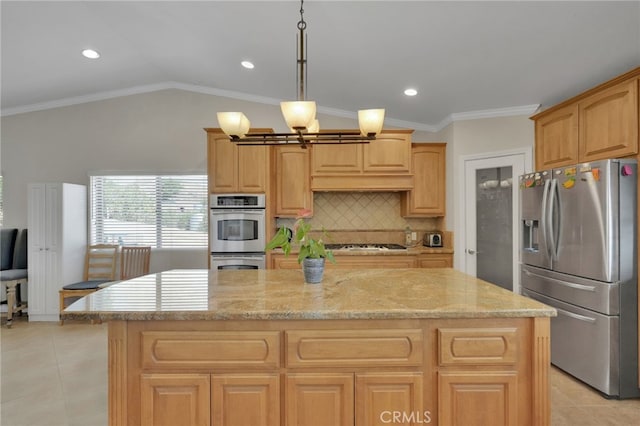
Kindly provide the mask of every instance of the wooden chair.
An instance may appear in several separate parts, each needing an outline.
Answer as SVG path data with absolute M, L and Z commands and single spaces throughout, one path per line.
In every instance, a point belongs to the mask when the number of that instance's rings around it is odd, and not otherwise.
M 116 275 L 116 265 L 119 245 L 98 244 L 89 246 L 86 253 L 84 274 L 83 281 L 78 282 L 64 286 L 59 292 L 60 314 L 65 309 L 65 298 L 75 297 L 75 298 L 84 296 L 98 290 L 100 284 L 114 280 Z M 63 326 L 63 321 L 61 318 L 59 324 Z
M 145 275 L 149 273 L 151 249 L 151 246 L 123 246 L 121 250 L 120 261 L 120 280 L 126 280 Z

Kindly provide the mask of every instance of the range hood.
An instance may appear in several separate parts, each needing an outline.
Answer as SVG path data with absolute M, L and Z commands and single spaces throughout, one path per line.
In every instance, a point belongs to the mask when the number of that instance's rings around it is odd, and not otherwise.
M 413 189 L 414 183 L 414 179 L 413 174 L 398 174 L 394 175 L 373 175 L 333 176 L 311 176 L 311 190 L 315 192 L 394 192 L 409 191 Z

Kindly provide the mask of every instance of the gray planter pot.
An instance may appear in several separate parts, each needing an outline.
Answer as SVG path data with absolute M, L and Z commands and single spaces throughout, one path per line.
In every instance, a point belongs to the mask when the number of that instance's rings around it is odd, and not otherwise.
M 305 258 L 302 262 L 302 266 L 304 277 L 306 283 L 320 283 L 322 280 L 324 271 L 325 263 L 325 258 L 314 259 L 310 258 Z

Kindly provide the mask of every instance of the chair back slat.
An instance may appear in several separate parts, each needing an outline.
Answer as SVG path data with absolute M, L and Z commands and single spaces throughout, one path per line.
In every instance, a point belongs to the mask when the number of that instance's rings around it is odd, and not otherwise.
M 120 279 L 123 280 L 129 279 L 148 274 L 149 273 L 151 249 L 151 246 L 123 246 L 121 250 L 120 275 Z
M 85 265 L 85 274 L 84 278 L 86 281 L 91 280 L 115 280 L 116 276 L 116 265 L 119 245 L 101 244 L 97 244 L 95 245 L 90 245 L 87 250 Z

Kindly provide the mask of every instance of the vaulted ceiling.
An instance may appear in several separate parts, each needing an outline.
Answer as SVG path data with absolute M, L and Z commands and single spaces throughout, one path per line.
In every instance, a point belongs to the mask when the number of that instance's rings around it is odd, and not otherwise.
M 524 106 L 540 104 L 545 108 L 640 65 L 640 1 L 535 2 L 379 1 L 307 1 L 303 4 L 308 36 L 308 98 L 317 101 L 321 112 L 349 115 L 362 108 L 385 107 L 387 119 L 425 130 L 436 130 L 454 116 L 508 113 Z M 300 18 L 298 1 L 103 1 L 1 1 L 1 104 L 3 116 L 104 97 L 174 87 L 269 103 L 296 98 L 295 71 L 297 23 Z M 88 46 L 102 53 L 99 60 L 87 60 L 79 53 Z M 246 59 L 256 64 L 253 70 L 242 69 L 240 62 Z M 408 97 L 402 93 L 408 86 L 418 90 L 418 96 Z

